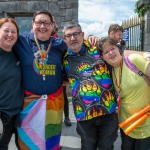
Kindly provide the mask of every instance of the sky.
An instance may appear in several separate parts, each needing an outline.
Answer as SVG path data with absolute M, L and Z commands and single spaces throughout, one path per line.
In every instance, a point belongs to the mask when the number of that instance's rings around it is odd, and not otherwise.
M 124 21 L 135 16 L 137 16 L 134 11 L 135 7 L 135 2 L 136 4 L 137 0 L 79 0 L 79 9 L 78 16 L 79 22 L 85 35 L 94 35 L 99 37 L 103 37 L 108 35 L 107 30 L 108 32 L 109 25 L 112 24 L 116 23 L 120 25 L 122 24 L 122 21 Z

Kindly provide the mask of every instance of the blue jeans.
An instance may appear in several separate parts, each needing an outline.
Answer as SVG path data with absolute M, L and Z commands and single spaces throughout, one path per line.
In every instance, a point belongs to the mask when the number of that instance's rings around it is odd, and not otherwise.
M 120 129 L 122 142 L 121 146 L 121 150 L 150 150 L 150 137 L 142 139 L 135 139 L 130 137 L 126 135 L 125 134 L 122 129 Z
M 100 150 L 113 150 L 114 146 L 115 145 L 113 145 L 116 139 L 118 134 L 117 135 L 118 127 L 118 122 L 117 115 L 115 112 L 110 115 L 106 115 L 94 118 L 90 120 L 84 121 L 77 121 L 77 129 L 76 129 L 78 134 L 80 135 L 81 139 L 81 150 L 97 150 L 98 147 L 99 149 Z

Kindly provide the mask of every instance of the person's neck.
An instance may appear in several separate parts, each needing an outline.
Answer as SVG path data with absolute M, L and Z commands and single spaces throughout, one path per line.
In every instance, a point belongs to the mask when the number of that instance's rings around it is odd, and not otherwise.
M 49 38 L 36 38 L 39 40 L 43 42 L 49 40 Z
M 120 66 L 122 62 L 122 58 L 123 59 L 121 55 L 118 59 L 118 61 L 115 61 L 117 62 L 112 65 L 115 69 L 116 68 L 120 67 Z
M 73 51 L 76 53 L 77 55 L 80 51 L 80 49 L 77 49 Z
M 70 50 L 77 54 L 79 53 L 82 47 L 83 46 L 77 46 L 71 49 L 70 47 Z
M 12 47 L 8 46 L 2 46 L 1 44 L 0 48 L 5 51 L 8 52 L 10 52 L 12 49 Z
M 44 42 L 45 41 L 49 40 L 50 37 L 38 36 L 34 35 L 36 38 L 37 39 Z

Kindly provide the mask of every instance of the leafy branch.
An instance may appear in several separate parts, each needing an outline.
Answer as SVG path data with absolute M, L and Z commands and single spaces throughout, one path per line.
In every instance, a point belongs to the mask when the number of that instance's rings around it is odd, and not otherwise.
M 145 13 L 148 9 L 148 4 L 146 3 L 144 4 L 140 7 L 138 7 L 139 1 L 141 0 L 138 0 L 135 5 L 135 7 L 134 12 L 138 14 L 138 17 L 143 17 Z

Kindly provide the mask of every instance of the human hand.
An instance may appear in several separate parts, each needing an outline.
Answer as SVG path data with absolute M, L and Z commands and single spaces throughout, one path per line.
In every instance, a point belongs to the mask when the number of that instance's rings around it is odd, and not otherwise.
M 90 37 L 89 35 L 87 39 L 91 46 L 96 46 L 98 44 L 96 43 L 100 41 L 100 38 L 92 35 L 90 35 Z

